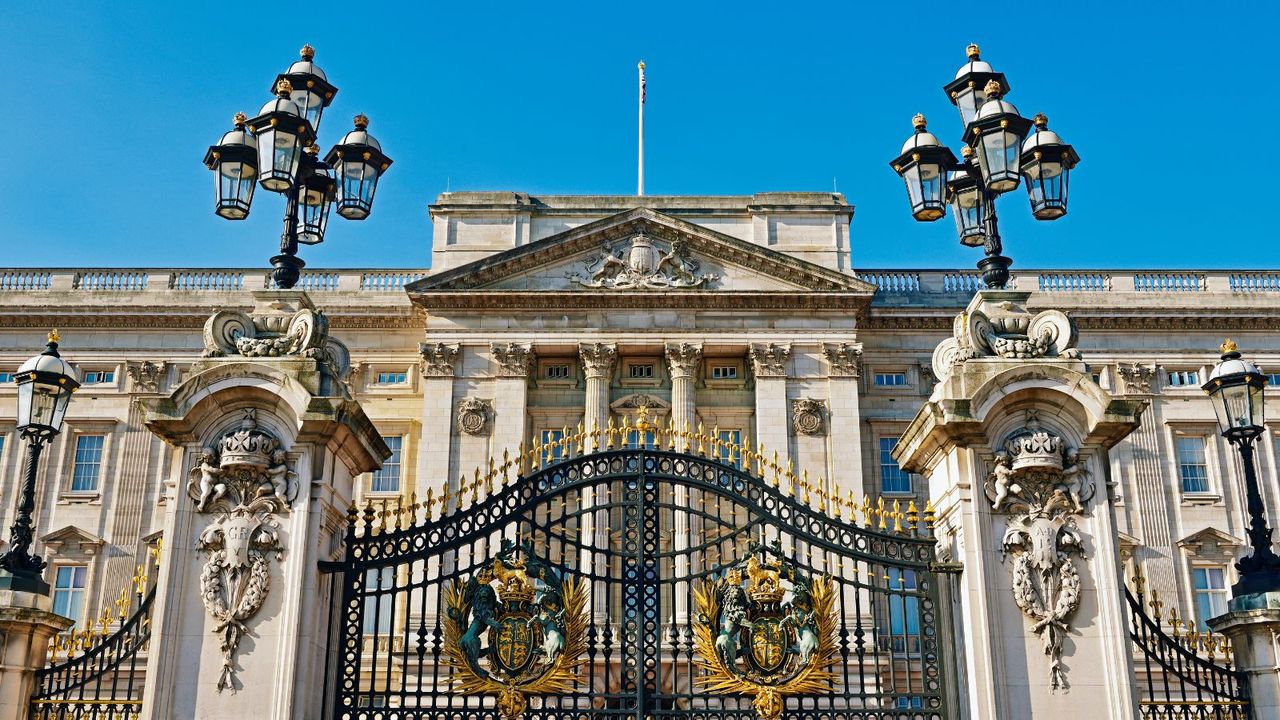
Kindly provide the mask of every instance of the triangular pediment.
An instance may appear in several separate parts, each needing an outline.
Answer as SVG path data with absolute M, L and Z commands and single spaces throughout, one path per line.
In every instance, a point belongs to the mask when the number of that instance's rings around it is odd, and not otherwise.
M 696 303 L 695 297 L 720 294 L 814 294 L 864 298 L 868 303 L 877 288 L 855 277 L 646 208 L 636 208 L 422 279 L 405 287 L 414 300 L 440 299 L 441 294 L 466 291 L 484 294 L 539 294 L 620 297 L 631 295 L 678 295 Z
M 87 555 L 95 554 L 105 543 L 103 539 L 87 531 L 73 525 L 69 525 L 40 537 L 40 541 L 48 548 L 57 553 L 72 555 L 80 554 Z
M 1178 546 L 1189 551 L 1196 552 L 1203 548 L 1220 548 L 1224 551 L 1233 550 L 1243 545 L 1244 541 L 1216 528 L 1208 527 L 1177 541 Z

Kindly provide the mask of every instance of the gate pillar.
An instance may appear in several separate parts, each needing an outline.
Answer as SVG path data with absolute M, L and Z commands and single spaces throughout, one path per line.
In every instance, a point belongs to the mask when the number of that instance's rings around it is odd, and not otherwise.
M 56 634 L 70 628 L 74 621 L 51 612 L 52 600 L 50 596 L 22 591 L 0 590 L 0 717 L 21 720 L 27 718 L 32 695 L 36 688 L 36 672 L 48 665 L 50 642 Z
M 1248 684 L 1249 700 L 1255 718 L 1280 717 L 1280 593 L 1270 592 L 1234 598 L 1228 603 L 1228 613 L 1207 621 L 1211 629 L 1224 635 L 1231 641 L 1232 663 L 1236 669 L 1244 674 Z
M 302 292 L 266 291 L 254 293 L 254 312 L 218 311 L 205 323 L 205 354 L 170 396 L 146 401 L 147 427 L 171 446 L 161 503 L 165 506 L 162 547 L 142 717 L 169 720 L 210 717 L 282 719 L 322 717 L 331 589 L 329 579 L 319 573 L 317 563 L 339 556 L 356 475 L 378 468 L 390 451 L 341 381 L 350 366 L 345 347 L 327 334 L 327 322 Z
M 960 563 L 963 568 L 951 589 L 957 653 L 959 705 L 974 719 L 1074 717 L 1123 720 L 1138 716 L 1121 587 L 1122 580 L 1109 475 L 1109 450 L 1137 426 L 1142 402 L 1113 398 L 1094 382 L 1075 345 L 1076 331 L 1071 319 L 1059 311 L 1027 312 L 1025 292 L 983 290 L 956 319 L 953 337 L 940 344 L 933 357 L 939 382 L 894 451 L 903 469 L 925 475 L 935 513 L 940 558 Z

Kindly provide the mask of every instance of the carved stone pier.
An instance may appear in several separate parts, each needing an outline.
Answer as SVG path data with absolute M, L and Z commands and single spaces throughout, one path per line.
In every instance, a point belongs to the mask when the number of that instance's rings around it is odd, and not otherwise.
M 900 441 L 896 454 L 904 470 L 925 474 L 936 511 L 940 554 L 964 566 L 953 593 L 962 679 L 960 702 L 971 718 L 1080 717 L 1121 720 L 1138 716 L 1120 587 L 1121 575 L 1108 469 L 1110 449 L 1137 426 L 1142 401 L 1114 399 L 1094 382 L 1075 345 L 1076 327 L 1065 314 L 1051 309 L 1034 315 L 1025 309 L 1026 292 L 981 291 L 955 322 L 954 336 L 941 344 L 933 357 L 939 383 Z
M 143 705 L 147 718 L 244 717 L 279 719 L 320 716 L 327 636 L 329 580 L 318 572 L 317 561 L 333 559 L 340 549 L 355 476 L 377 468 L 390 451 L 342 382 L 349 369 L 345 346 L 327 334 L 327 323 L 302 292 L 256 292 L 254 312 L 220 311 L 205 326 L 206 360 L 196 363 L 185 381 L 168 396 L 145 401 L 147 427 L 172 446 L 170 473 L 165 485 L 164 545 Z

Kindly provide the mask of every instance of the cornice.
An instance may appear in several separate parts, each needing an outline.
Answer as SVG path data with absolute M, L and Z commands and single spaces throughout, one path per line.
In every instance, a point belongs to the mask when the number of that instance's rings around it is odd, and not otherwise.
M 716 291 L 676 290 L 644 292 L 612 291 L 526 291 L 522 290 L 486 291 L 461 291 L 440 290 L 414 293 L 414 301 L 428 311 L 465 309 L 486 310 L 644 309 L 800 310 L 852 310 L 860 317 L 865 314 L 868 296 L 856 293 L 788 291 Z

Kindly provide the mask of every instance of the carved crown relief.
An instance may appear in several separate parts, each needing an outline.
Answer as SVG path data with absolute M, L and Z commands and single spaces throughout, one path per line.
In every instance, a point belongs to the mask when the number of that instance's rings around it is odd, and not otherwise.
M 1050 309 L 1033 314 L 1024 307 L 1029 293 L 1012 291 L 986 291 L 976 296 L 965 311 L 956 317 L 953 323 L 953 336 L 939 344 L 935 350 L 931 365 L 939 380 L 944 380 L 954 368 L 970 360 L 985 358 L 1026 359 L 1062 357 L 1068 359 L 1078 359 L 1082 356 L 1076 347 L 1077 329 L 1073 320 L 1061 311 Z
M 655 240 L 641 231 L 618 243 L 604 241 L 597 255 L 587 262 L 582 272 L 571 272 L 567 276 L 570 281 L 584 287 L 595 288 L 657 290 L 695 288 L 704 286 L 719 279 L 718 275 L 701 272 L 701 264 L 692 257 L 684 240 L 677 238 L 668 243 Z
M 810 398 L 801 398 L 794 401 L 792 405 L 793 411 L 793 425 L 796 433 L 806 435 L 822 435 L 826 430 L 826 423 L 827 405 L 825 400 Z
M 269 554 L 280 560 L 283 551 L 275 515 L 287 512 L 297 492 L 297 476 L 288 465 L 286 452 L 278 439 L 258 426 L 254 409 L 247 409 L 240 427 L 223 434 L 213 445 L 200 453 L 188 476 L 187 493 L 195 503 L 195 512 L 216 517 L 197 537 L 197 547 L 209 555 L 200 575 L 201 598 L 207 612 L 216 621 L 214 632 L 221 636 L 222 670 L 216 685 L 219 691 L 236 687 L 235 657 L 241 638 L 248 630 L 245 623 L 258 613 L 270 589 Z
M 484 435 L 490 431 L 490 424 L 495 414 L 492 400 L 473 398 L 466 398 L 459 403 L 458 416 L 458 427 L 461 432 L 471 435 Z
M 1063 638 L 1071 631 L 1071 620 L 1080 606 L 1080 577 L 1072 556 L 1083 556 L 1082 539 L 1076 527 L 1075 515 L 1083 514 L 1096 489 L 1077 451 L 1068 448 L 1063 438 L 1041 427 L 1036 412 L 1028 411 L 1023 428 L 1011 434 L 995 453 L 994 466 L 985 485 L 994 510 L 1011 513 L 1001 545 L 1006 558 L 1013 557 L 1011 570 L 1015 603 L 1032 623 L 1032 631 L 1040 636 L 1045 655 L 1050 658 L 1050 679 L 1053 689 L 1066 688 L 1066 680 L 1061 662 Z

